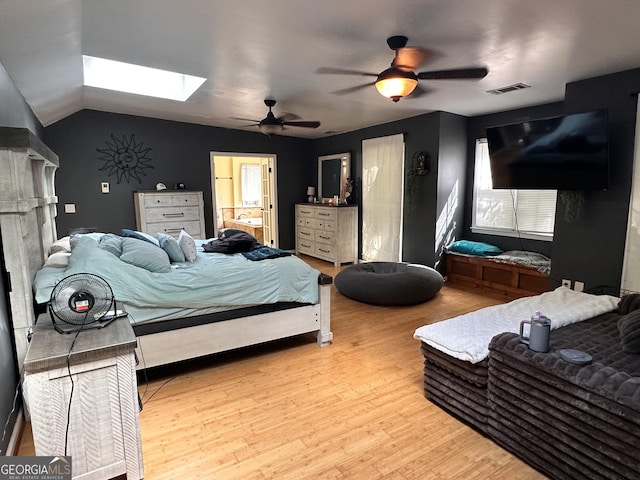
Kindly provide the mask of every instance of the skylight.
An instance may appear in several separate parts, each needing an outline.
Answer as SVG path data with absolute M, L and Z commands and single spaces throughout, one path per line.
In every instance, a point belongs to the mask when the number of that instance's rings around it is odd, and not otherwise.
M 181 101 L 185 101 L 203 84 L 206 79 L 189 75 L 95 57 L 83 55 L 84 73 L 84 85 L 94 87 L 142 95 Z

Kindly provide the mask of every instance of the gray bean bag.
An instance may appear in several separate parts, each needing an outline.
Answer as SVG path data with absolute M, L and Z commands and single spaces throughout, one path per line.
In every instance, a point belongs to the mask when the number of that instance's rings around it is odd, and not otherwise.
M 390 262 L 368 262 L 354 265 L 343 270 L 335 276 L 334 283 L 339 292 L 352 299 L 371 304 L 382 305 L 412 305 L 424 302 L 434 297 L 440 290 L 443 284 L 443 278 L 440 273 L 433 269 L 422 265 Z

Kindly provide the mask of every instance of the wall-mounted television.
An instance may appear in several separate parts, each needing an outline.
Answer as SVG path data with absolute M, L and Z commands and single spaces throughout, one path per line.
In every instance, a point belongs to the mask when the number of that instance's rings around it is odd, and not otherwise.
M 609 186 L 609 178 L 608 117 L 606 108 L 594 111 L 567 115 L 487 128 L 486 129 L 492 179 L 494 189 L 545 189 L 568 190 L 606 190 Z

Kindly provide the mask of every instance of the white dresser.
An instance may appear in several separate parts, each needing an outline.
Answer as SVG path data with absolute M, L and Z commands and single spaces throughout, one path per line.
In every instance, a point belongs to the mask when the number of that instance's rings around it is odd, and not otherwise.
M 336 267 L 343 263 L 357 263 L 358 249 L 358 208 L 354 205 L 336 207 L 320 204 L 297 204 L 295 209 L 296 221 L 296 253 L 305 254 L 333 262 Z
M 134 198 L 137 230 L 154 236 L 159 232 L 177 236 L 183 228 L 194 238 L 206 238 L 204 215 L 203 193 L 199 191 L 171 190 L 162 191 L 134 192 Z

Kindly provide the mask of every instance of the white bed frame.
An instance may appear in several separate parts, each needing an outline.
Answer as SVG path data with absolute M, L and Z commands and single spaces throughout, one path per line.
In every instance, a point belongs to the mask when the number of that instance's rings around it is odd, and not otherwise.
M 0 220 L 7 270 L 11 276 L 10 300 L 13 317 L 18 365 L 21 369 L 27 348 L 26 329 L 36 323 L 33 307 L 32 281 L 45 259 L 51 245 L 57 239 L 55 222 L 57 201 L 53 182 L 58 163 L 57 156 L 34 135 L 26 129 L 0 128 L 0 164 L 12 175 L 5 175 L 0 195 Z M 330 283 L 319 285 L 319 303 L 175 330 L 138 336 L 137 356 L 140 361 L 138 368 L 148 368 L 301 334 L 315 332 L 318 346 L 329 346 L 333 337 L 330 327 Z
M 243 317 L 173 330 L 138 336 L 138 346 L 135 351 L 139 361 L 138 370 L 164 365 L 279 339 L 312 332 L 316 334 L 317 345 L 321 347 L 328 346 L 334 337 L 330 329 L 330 296 L 331 284 L 318 285 L 320 303 Z

